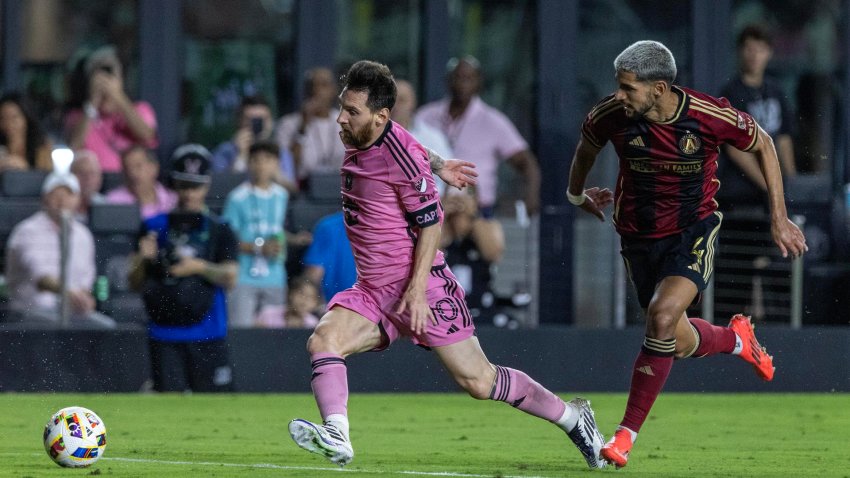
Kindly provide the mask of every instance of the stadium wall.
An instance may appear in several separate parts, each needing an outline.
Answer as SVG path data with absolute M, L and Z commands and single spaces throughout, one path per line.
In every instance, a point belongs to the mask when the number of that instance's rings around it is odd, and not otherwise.
M 139 390 L 150 374 L 145 330 L 94 331 L 72 330 L 19 330 L 9 327 L 0 329 L 0 392 L 133 392 Z M 635 327 L 620 331 L 606 330 L 584 330 L 565 327 L 545 327 L 535 330 L 508 331 L 503 329 L 483 328 L 478 331 L 482 345 L 492 362 L 525 370 L 538 381 L 557 391 L 626 391 L 629 385 L 631 364 L 643 336 L 642 328 Z M 762 383 L 743 362 L 726 356 L 685 360 L 677 364 L 667 383 L 666 390 L 696 392 L 850 392 L 850 328 L 808 327 L 798 331 L 782 327 L 759 327 L 759 338 L 776 358 L 777 373 L 773 383 Z M 310 373 L 304 345 L 310 331 L 258 330 L 235 330 L 229 335 L 236 387 L 243 392 L 308 392 Z M 457 390 L 431 352 L 403 342 L 382 353 L 368 353 L 349 358 L 349 381 L 353 392 L 440 392 Z

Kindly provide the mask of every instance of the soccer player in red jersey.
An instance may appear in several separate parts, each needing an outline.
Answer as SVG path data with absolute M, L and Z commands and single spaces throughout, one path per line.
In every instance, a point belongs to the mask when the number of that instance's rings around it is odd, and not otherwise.
M 672 84 L 676 76 L 675 60 L 666 46 L 654 41 L 640 41 L 626 48 L 614 61 L 618 90 L 595 105 L 582 124 L 580 138 L 571 167 L 567 196 L 571 203 L 604 221 L 603 208 L 614 203 L 612 221 L 621 237 L 622 255 L 646 317 L 646 336 L 633 368 L 630 390 L 625 415 L 614 435 L 601 451 L 602 458 L 619 467 L 625 466 L 637 435 L 670 372 L 674 358 L 701 357 L 720 353 L 735 354 L 752 365 L 763 380 L 772 380 L 774 371 L 772 359 L 756 339 L 749 318 L 739 314 L 733 317 L 728 327 L 715 326 L 699 318 L 687 318 L 686 309 L 705 287 L 712 272 L 718 231 L 722 218 L 714 197 L 720 185 L 716 177 L 718 148 L 722 143 L 755 154 L 767 185 L 771 215 L 771 234 L 783 257 L 798 257 L 807 250 L 804 234 L 787 217 L 778 159 L 771 137 L 746 113 L 732 108 L 727 100 Z M 585 189 L 585 181 L 602 147 L 610 140 L 619 158 L 619 172 L 615 192 L 597 187 Z
M 388 119 L 396 98 L 396 84 L 388 67 L 368 60 L 355 63 L 347 73 L 337 120 L 346 151 L 341 172 L 341 189 L 346 230 L 353 249 L 358 278 L 354 286 L 335 295 L 307 344 L 312 366 L 312 388 L 323 422 L 318 424 L 298 418 L 289 423 L 290 436 L 302 449 L 322 455 L 342 467 L 353 459 L 347 411 L 348 390 L 346 357 L 357 353 L 385 348 L 401 336 L 409 336 L 415 343 L 431 349 L 457 383 L 474 398 L 503 401 L 524 412 L 549 421 L 567 433 L 592 469 L 605 466 L 598 456 L 603 442 L 587 400 L 578 398 L 565 402 L 521 371 L 492 364 L 484 354 L 474 333 L 474 325 L 465 302 L 464 292 L 437 249 L 444 214 L 429 166 L 429 152 L 398 124 Z

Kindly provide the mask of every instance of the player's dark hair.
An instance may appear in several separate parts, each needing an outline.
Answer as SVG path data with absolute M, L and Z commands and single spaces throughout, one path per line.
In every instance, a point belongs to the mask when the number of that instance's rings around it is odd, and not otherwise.
M 740 48 L 748 40 L 754 40 L 764 42 L 769 46 L 773 47 L 773 40 L 772 36 L 767 29 L 759 25 L 753 24 L 745 26 L 739 34 L 737 40 L 737 47 Z
M 260 95 L 251 95 L 247 96 L 244 96 L 241 101 L 239 106 L 238 113 L 241 116 L 242 113 L 246 108 L 254 106 L 263 106 L 271 108 L 270 104 L 264 96 Z
M 392 109 L 396 100 L 397 91 L 395 82 L 391 71 L 386 65 L 366 60 L 355 62 L 343 77 L 343 87 L 348 90 L 367 93 L 368 97 L 366 103 L 372 113 L 384 108 Z
M 280 154 L 280 147 L 276 142 L 272 141 L 263 140 L 261 141 L 257 141 L 250 145 L 249 150 L 249 156 L 253 156 L 258 153 L 264 152 L 274 156 L 274 157 L 279 158 Z

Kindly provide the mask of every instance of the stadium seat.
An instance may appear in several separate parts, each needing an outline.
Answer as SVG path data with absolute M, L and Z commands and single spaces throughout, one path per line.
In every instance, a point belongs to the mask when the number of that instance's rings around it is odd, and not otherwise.
M 15 199 L 5 198 L 0 198 L 0 273 L 5 272 L 6 246 L 9 236 L 16 225 L 36 212 L 41 208 L 41 203 L 39 199 L 31 198 L 19 198 Z
M 47 173 L 43 171 L 32 170 L 30 171 L 7 171 L 0 175 L 0 187 L 4 196 L 11 197 L 41 197 L 41 188 Z
M 124 183 L 124 177 L 123 173 L 117 172 L 107 172 L 103 174 L 103 180 L 101 190 L 104 194 L 123 185 Z
M 339 211 L 341 206 L 338 202 L 319 202 L 299 199 L 290 202 L 290 208 L 287 221 L 289 225 L 288 229 L 295 231 L 311 231 L 320 218 L 326 215 Z
M 340 185 L 341 177 L 338 171 L 333 173 L 315 173 L 310 175 L 309 180 L 309 190 L 308 197 L 317 201 L 340 201 Z
M 96 204 L 91 206 L 89 213 L 89 227 L 92 233 L 96 235 L 109 234 L 129 234 L 134 235 L 138 232 L 141 220 L 139 206 L 136 204 Z
M 236 187 L 247 179 L 246 173 L 213 173 L 209 192 L 207 197 L 208 201 L 214 202 L 218 201 L 223 203 L 226 199 L 227 195 Z

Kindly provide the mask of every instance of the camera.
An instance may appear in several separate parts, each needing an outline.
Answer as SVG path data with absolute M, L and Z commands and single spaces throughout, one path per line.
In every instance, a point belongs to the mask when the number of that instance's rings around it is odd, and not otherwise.
M 259 117 L 252 117 L 250 122 L 251 126 L 251 130 L 254 136 L 258 136 L 262 132 L 264 128 L 264 123 L 263 118 Z

